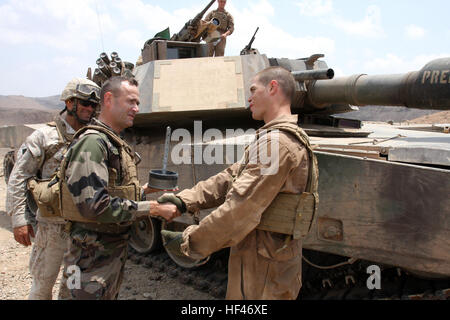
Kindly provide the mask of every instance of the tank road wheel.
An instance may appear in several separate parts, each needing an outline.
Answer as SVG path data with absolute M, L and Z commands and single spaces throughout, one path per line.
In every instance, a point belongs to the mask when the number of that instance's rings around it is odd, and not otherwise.
M 3 168 L 5 183 L 7 184 L 9 180 L 9 177 L 12 171 L 13 167 L 15 163 L 15 152 L 16 151 L 12 150 L 5 154 L 3 161 Z
M 186 269 L 193 269 L 201 266 L 205 264 L 210 260 L 210 256 L 203 259 L 196 260 L 186 256 L 182 257 L 176 254 L 171 252 L 171 250 L 166 247 L 163 242 L 164 249 L 172 260 L 179 266 Z M 173 222 L 167 223 L 166 221 L 162 222 L 162 230 L 179 231 L 183 231 L 186 227 L 186 225 L 182 223 L 176 221 L 176 218 Z
M 149 253 L 160 247 L 161 243 L 161 234 L 160 236 L 161 222 L 158 220 L 153 218 L 147 217 L 143 217 L 138 219 L 133 223 L 131 231 L 131 237 L 129 243 L 131 247 L 140 253 Z

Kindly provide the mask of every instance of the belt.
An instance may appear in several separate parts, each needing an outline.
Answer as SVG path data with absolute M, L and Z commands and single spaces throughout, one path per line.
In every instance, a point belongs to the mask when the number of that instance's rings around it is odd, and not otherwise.
M 128 225 L 107 224 L 89 223 L 88 223 L 76 222 L 76 225 L 84 229 L 91 231 L 103 233 L 114 234 L 121 234 L 130 231 L 131 227 L 131 223 Z

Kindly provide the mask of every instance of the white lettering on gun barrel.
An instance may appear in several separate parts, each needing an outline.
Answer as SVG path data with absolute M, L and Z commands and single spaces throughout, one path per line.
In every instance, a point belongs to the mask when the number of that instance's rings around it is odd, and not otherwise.
M 446 70 L 438 71 L 434 70 L 436 71 L 424 71 L 423 73 L 422 80 L 422 84 L 424 84 L 429 81 L 430 84 L 446 84 L 450 83 L 450 78 L 449 76 L 450 70 Z

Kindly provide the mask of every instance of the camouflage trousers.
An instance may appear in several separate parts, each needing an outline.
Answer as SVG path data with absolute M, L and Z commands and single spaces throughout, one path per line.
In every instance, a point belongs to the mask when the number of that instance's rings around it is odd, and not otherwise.
M 208 43 L 208 53 L 210 57 L 216 56 L 214 57 L 223 56 L 224 56 L 226 44 L 226 39 L 227 38 L 223 39 L 216 45 L 213 44 L 215 43 Z
M 30 258 L 30 272 L 33 278 L 32 285 L 29 297 L 30 300 L 52 300 L 52 291 L 60 270 L 63 261 L 63 257 L 68 245 L 68 241 L 63 232 L 64 225 L 53 223 L 39 222 L 35 239 Z M 58 299 L 66 299 L 69 295 L 67 288 L 60 288 Z
M 124 271 L 127 255 L 128 240 L 130 236 L 128 232 L 121 234 L 110 234 L 91 231 L 80 228 L 73 228 L 70 236 L 69 249 L 64 257 L 64 284 L 68 287 L 72 300 L 110 300 L 117 299 L 123 278 Z

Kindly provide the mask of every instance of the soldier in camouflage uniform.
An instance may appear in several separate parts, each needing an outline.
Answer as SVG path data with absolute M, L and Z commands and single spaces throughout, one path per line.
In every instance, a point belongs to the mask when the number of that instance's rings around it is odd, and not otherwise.
M 234 22 L 233 18 L 231 14 L 225 10 L 226 0 L 218 0 L 218 8 L 212 11 L 205 16 L 205 21 L 211 21 L 214 17 L 219 21 L 219 25 L 217 29 L 221 35 L 220 40 L 217 44 L 216 42 L 208 43 L 209 56 L 224 56 L 227 38 L 229 36 L 234 32 Z
M 54 121 L 30 135 L 19 149 L 17 161 L 12 171 L 8 182 L 6 206 L 7 213 L 12 216 L 12 223 L 15 240 L 26 246 L 31 245 L 30 237 L 34 236 L 32 225 L 35 217 L 29 215 L 26 202 L 27 182 L 30 178 L 46 179 L 51 177 L 58 167 L 75 131 L 90 121 L 99 102 L 100 88 L 90 80 L 75 78 L 68 83 L 61 96 L 61 100 L 65 102 L 65 108 L 61 114 L 67 109 L 67 115 L 57 117 Z M 38 209 L 37 214 L 37 231 L 30 259 L 30 272 L 33 278 L 32 286 L 29 299 L 52 299 L 52 289 L 59 273 L 64 253 L 67 248 L 67 237 L 64 237 L 63 230 L 65 223 L 64 219 L 57 217 L 48 217 Z M 66 298 L 68 294 L 64 287 L 60 292 L 59 298 Z
M 88 126 L 77 132 L 76 141 L 69 150 L 62 166 L 61 202 L 63 216 L 70 221 L 70 241 L 69 250 L 64 259 L 65 264 L 64 283 L 69 287 L 72 299 L 117 299 L 123 275 L 127 254 L 130 226 L 136 218 L 143 216 L 159 216 L 170 221 L 178 215 L 174 204 L 160 204 L 155 201 L 139 201 L 140 191 L 134 153 L 131 149 L 119 136 L 120 132 L 133 125 L 134 118 L 139 109 L 139 93 L 136 80 L 122 77 L 113 77 L 103 85 L 101 93 L 101 111 L 98 121 L 94 121 L 94 126 Z M 151 192 L 149 188 L 144 188 L 145 193 Z M 80 276 L 77 283 L 77 271 Z

